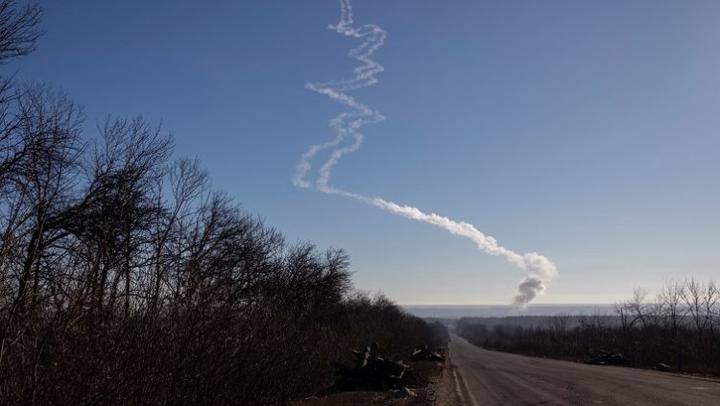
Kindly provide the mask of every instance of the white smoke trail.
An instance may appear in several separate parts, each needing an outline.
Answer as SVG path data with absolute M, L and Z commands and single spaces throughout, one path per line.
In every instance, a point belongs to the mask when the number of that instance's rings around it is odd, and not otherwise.
M 353 26 L 352 8 L 349 0 L 340 0 L 341 14 L 339 23 L 328 27 L 348 37 L 364 39 L 360 45 L 349 52 L 349 56 L 361 62 L 360 66 L 354 69 L 355 76 L 351 79 L 319 83 L 312 83 L 305 85 L 309 89 L 327 96 L 332 100 L 348 107 L 351 112 L 345 112 L 330 120 L 330 126 L 336 134 L 335 138 L 323 144 L 312 145 L 302 156 L 297 166 L 293 182 L 296 186 L 316 189 L 322 192 L 351 198 L 407 218 L 440 227 L 451 233 L 472 240 L 484 253 L 505 258 L 512 265 L 525 271 L 527 275 L 519 284 L 514 302 L 524 306 L 545 290 L 545 282 L 557 275 L 556 266 L 546 257 L 534 252 L 521 255 L 498 244 L 494 237 L 484 234 L 471 224 L 455 220 L 433 213 L 426 213 L 414 207 L 399 204 L 376 197 L 369 197 L 335 188 L 329 185 L 332 170 L 342 157 L 359 149 L 363 141 L 363 134 L 359 131 L 364 125 L 377 123 L 386 119 L 382 115 L 356 100 L 344 92 L 371 86 L 377 82 L 375 75 L 383 71 L 383 67 L 369 58 L 385 42 L 386 32 L 378 26 L 369 24 L 358 27 Z M 330 156 L 319 168 L 317 177 L 313 183 L 305 179 L 312 168 L 312 161 L 320 152 L 330 149 Z M 347 138 L 351 139 L 347 145 L 342 145 Z

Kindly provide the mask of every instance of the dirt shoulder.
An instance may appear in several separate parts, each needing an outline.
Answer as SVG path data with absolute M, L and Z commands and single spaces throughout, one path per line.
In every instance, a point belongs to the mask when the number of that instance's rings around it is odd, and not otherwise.
M 463 401 L 463 385 L 450 357 L 447 356 L 440 376 L 434 387 L 434 391 L 435 399 L 433 405 L 442 406 L 461 406 L 465 404 Z

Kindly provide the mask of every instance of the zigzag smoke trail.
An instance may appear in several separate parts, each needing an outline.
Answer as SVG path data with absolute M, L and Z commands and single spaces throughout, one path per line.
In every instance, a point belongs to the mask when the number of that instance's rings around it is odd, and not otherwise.
M 332 170 L 342 157 L 359 149 L 363 141 L 362 127 L 369 124 L 375 124 L 383 121 L 385 117 L 347 94 L 346 92 L 371 86 L 377 82 L 376 76 L 385 69 L 370 58 L 375 51 L 384 44 L 387 35 L 385 31 L 376 25 L 366 24 L 358 27 L 354 26 L 352 8 L 349 0 L 340 0 L 341 15 L 339 23 L 328 27 L 340 34 L 362 40 L 361 44 L 349 52 L 349 56 L 359 61 L 362 64 L 353 70 L 355 76 L 351 79 L 307 84 L 308 89 L 326 96 L 336 102 L 346 106 L 349 110 L 332 119 L 329 123 L 336 135 L 334 139 L 322 144 L 312 145 L 303 155 L 297 166 L 293 182 L 298 187 L 315 189 L 328 194 L 332 194 L 354 199 L 404 217 L 440 227 L 453 234 L 464 237 L 474 242 L 480 250 L 488 254 L 505 258 L 512 265 L 526 272 L 525 278 L 519 283 L 514 302 L 519 305 L 525 305 L 545 290 L 545 283 L 557 275 L 556 266 L 547 258 L 537 253 L 519 254 L 498 244 L 495 238 L 485 234 L 469 223 L 458 221 L 433 213 L 426 213 L 414 207 L 399 204 L 377 197 L 368 197 L 360 194 L 349 192 L 330 186 L 330 179 Z M 312 168 L 312 162 L 319 153 L 330 149 L 329 157 L 320 167 L 314 183 L 306 179 Z

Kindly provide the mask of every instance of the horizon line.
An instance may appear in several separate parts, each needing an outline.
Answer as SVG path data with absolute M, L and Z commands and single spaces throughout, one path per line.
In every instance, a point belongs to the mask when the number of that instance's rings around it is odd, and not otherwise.
M 430 307 L 461 307 L 482 306 L 511 307 L 515 307 L 518 305 L 508 304 L 398 304 L 399 306 L 406 307 L 417 307 L 421 306 Z M 609 306 L 617 304 L 615 303 L 534 303 L 532 304 L 528 304 L 527 307 L 550 306 Z

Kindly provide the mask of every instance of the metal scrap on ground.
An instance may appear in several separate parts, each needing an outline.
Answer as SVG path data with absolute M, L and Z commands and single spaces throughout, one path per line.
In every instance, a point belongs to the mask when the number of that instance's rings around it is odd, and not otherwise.
M 354 349 L 353 353 L 355 360 L 354 365 L 351 367 L 341 363 L 334 363 L 337 370 L 337 375 L 334 387 L 338 391 L 361 390 L 379 390 L 398 389 L 403 387 L 403 379 L 407 366 L 400 361 L 392 361 L 379 356 L 377 344 L 373 344 L 360 351 Z
M 620 353 L 612 353 L 601 351 L 601 353 L 593 358 L 587 362 L 588 364 L 599 365 L 623 365 L 627 364 L 627 359 Z
M 444 357 L 437 352 L 430 350 L 428 345 L 426 344 L 421 347 L 414 350 L 411 356 L 411 360 L 417 360 L 440 361 L 440 362 L 444 361 Z

